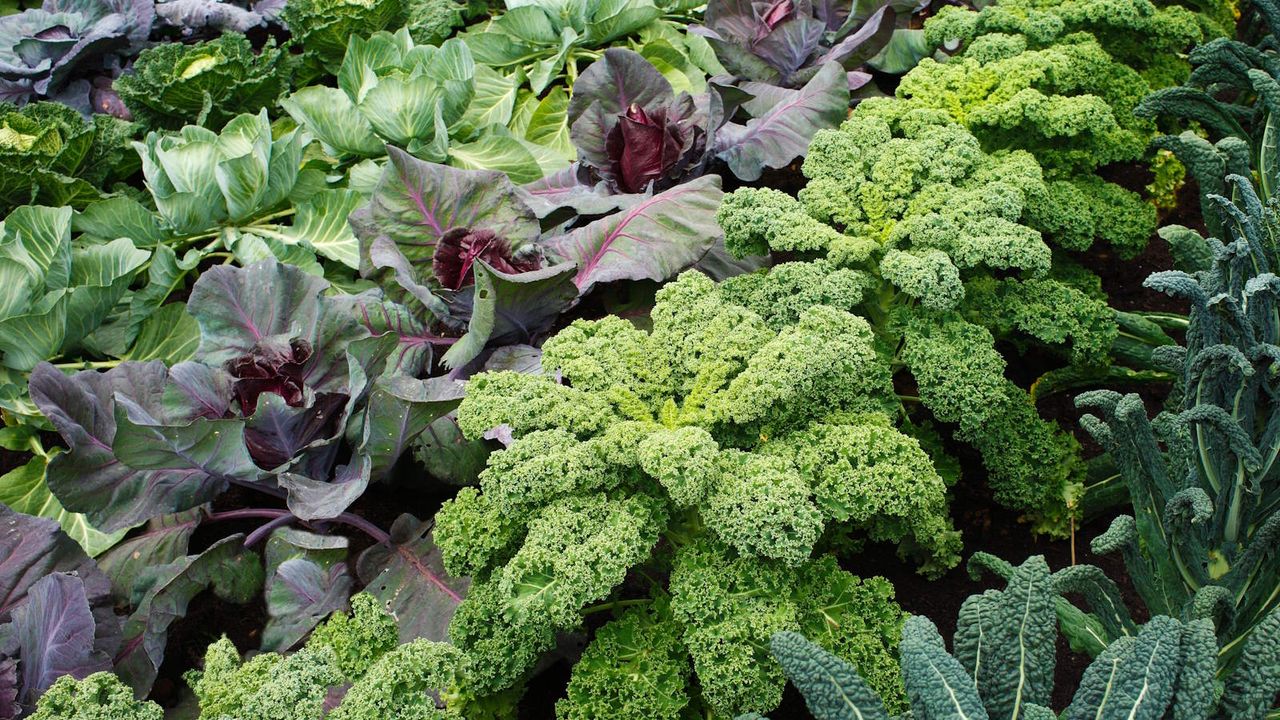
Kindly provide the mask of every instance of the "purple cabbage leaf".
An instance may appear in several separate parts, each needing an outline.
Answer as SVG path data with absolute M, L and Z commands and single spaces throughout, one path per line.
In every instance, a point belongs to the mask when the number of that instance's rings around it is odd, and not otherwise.
M 376 447 L 378 472 L 388 471 L 398 455 L 387 453 L 393 448 L 366 440 L 352 447 L 345 440 L 348 423 L 376 425 L 407 414 L 402 405 L 417 402 L 415 394 L 404 390 L 371 408 L 367 401 L 383 378 L 386 363 L 398 347 L 399 337 L 365 322 L 385 304 L 377 295 L 327 297 L 328 283 L 293 267 L 268 260 L 242 269 L 221 266 L 205 272 L 193 288 L 188 307 L 202 330 L 196 360 L 166 368 L 161 362 L 126 362 L 105 372 L 85 371 L 68 375 L 45 363 L 32 372 L 31 396 L 66 441 L 70 451 L 55 456 L 48 469 L 49 488 L 64 506 L 82 511 L 96 526 L 113 529 L 129 527 L 165 514 L 188 510 L 215 499 L 231 485 L 286 495 L 291 509 L 303 520 L 338 517 L 360 495 L 375 462 L 366 456 Z M 429 411 L 412 413 L 415 422 L 402 431 L 411 438 L 453 407 L 447 400 L 431 402 Z M 404 377 L 400 384 L 424 383 Z
M 806 85 L 827 63 L 836 63 L 845 70 L 849 89 L 854 90 L 867 82 L 869 76 L 858 69 L 888 45 L 894 30 L 896 13 L 886 0 L 866 0 L 849 3 L 827 0 L 711 0 L 706 7 L 703 26 L 690 27 L 691 32 L 705 37 L 723 66 L 732 74 L 743 80 L 794 89 Z
M 45 0 L 42 6 L 0 18 L 0 99 L 22 104 L 36 99 L 54 99 L 89 114 L 93 87 L 88 78 L 115 75 L 123 65 L 123 60 L 142 50 L 151 30 L 156 11 L 153 0 Z
M 414 312 L 417 325 L 438 329 L 438 344 L 451 346 L 439 359 L 445 367 L 461 372 L 493 348 L 516 344 L 536 344 L 568 309 L 597 283 L 626 280 L 663 280 L 694 264 L 713 246 L 720 233 L 713 217 L 721 196 L 718 177 L 710 176 L 654 194 L 650 191 L 618 195 L 607 204 L 622 211 L 562 232 L 544 232 L 526 197 L 501 173 L 466 170 L 429 163 L 392 148 L 391 159 L 368 205 L 352 214 L 351 224 L 361 243 L 361 269 L 394 287 Z

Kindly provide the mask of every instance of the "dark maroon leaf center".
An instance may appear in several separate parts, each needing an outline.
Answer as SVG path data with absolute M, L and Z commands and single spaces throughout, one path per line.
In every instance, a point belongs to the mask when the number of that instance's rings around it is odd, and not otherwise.
M 433 273 L 441 285 L 449 289 L 456 290 L 474 283 L 471 269 L 476 260 L 482 260 L 497 270 L 508 273 L 518 273 L 538 269 L 540 264 L 536 257 L 522 258 L 516 256 L 508 242 L 491 231 L 482 229 L 454 228 L 442 235 L 435 248 L 432 260 Z
M 606 151 L 612 165 L 613 173 L 620 190 L 627 193 L 640 193 L 653 181 L 661 177 L 680 160 L 684 137 L 681 128 L 674 122 L 669 122 L 667 108 L 657 108 L 647 112 L 633 103 L 610 131 L 606 139 Z
M 252 416 L 256 410 L 260 395 L 264 393 L 273 393 L 282 397 L 289 406 L 300 407 L 305 403 L 304 366 L 313 353 L 310 343 L 302 339 L 293 339 L 286 345 L 258 343 L 250 353 L 226 362 L 226 370 L 234 378 L 233 393 L 239 403 L 242 415 L 246 417 Z

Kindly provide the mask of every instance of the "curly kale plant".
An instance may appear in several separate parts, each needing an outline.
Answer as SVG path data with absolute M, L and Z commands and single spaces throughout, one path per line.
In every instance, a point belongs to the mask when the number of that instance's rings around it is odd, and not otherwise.
M 1062 509 L 1081 470 L 1074 439 L 1039 417 L 1026 393 L 1004 377 L 1005 360 L 995 348 L 996 337 L 1058 348 L 1077 367 L 1104 367 L 1117 330 L 1112 310 L 1088 293 L 1052 278 L 1051 254 L 1035 227 L 1047 192 L 1038 165 L 1024 152 L 985 154 L 973 136 L 935 111 L 908 108 L 904 103 L 864 101 L 840 130 L 818 132 L 803 167 L 809 182 L 796 199 L 771 189 L 741 189 L 727 196 L 718 214 L 728 251 L 740 256 L 774 253 L 773 269 L 726 280 L 725 296 L 757 311 L 778 329 L 794 324 L 808 305 L 827 304 L 865 315 L 897 368 L 910 371 L 924 406 L 940 422 L 957 425 L 957 437 L 981 450 L 995 497 L 1001 504 L 1061 520 Z
M 690 271 L 659 291 L 649 333 L 617 317 L 576 322 L 544 344 L 543 373 L 487 372 L 472 377 L 457 420 L 467 437 L 506 437 L 508 447 L 492 455 L 476 489 L 465 489 L 436 516 L 435 537 L 449 573 L 474 578 L 450 626 L 450 639 L 466 654 L 464 696 L 483 696 L 520 684 L 562 631 L 579 630 L 588 614 L 636 605 L 600 629 L 580 661 L 557 713 L 561 718 L 678 718 L 688 708 L 715 714 L 770 710 L 781 700 L 781 670 L 765 656 L 768 636 L 783 629 L 806 631 L 877 678 L 878 688 L 896 697 L 892 652 L 901 613 L 882 579 L 860 580 L 814 550 L 829 535 L 892 542 L 931 574 L 955 564 L 959 541 L 947 515 L 946 487 L 918 442 L 898 431 L 885 413 L 894 402 L 888 369 L 877 354 L 867 322 L 829 306 L 810 306 L 793 326 L 776 332 L 758 315 L 733 303 L 704 275 Z M 695 673 L 700 692 L 687 691 Z
M 1144 0 L 1012 0 L 986 6 L 978 11 L 956 6 L 944 7 L 926 24 L 925 39 L 933 47 L 948 47 L 958 43 L 966 47 L 982 35 L 997 33 L 1024 36 L 1032 48 L 1048 47 L 1065 35 L 1080 32 L 1093 36 L 1112 59 L 1139 71 L 1152 87 L 1163 87 L 1184 82 L 1190 69 L 1185 57 L 1186 51 L 1206 38 L 1202 18 L 1196 13 L 1179 5 L 1163 6 Z
M 1095 176 L 1094 171 L 1102 165 L 1141 160 L 1154 133 L 1155 124 L 1134 114 L 1134 109 L 1151 87 L 1135 69 L 1112 58 L 1096 38 L 1085 32 L 1040 37 L 965 29 L 970 16 L 945 13 L 925 24 L 942 26 L 933 37 L 935 41 L 961 31 L 976 33 L 961 53 L 944 63 L 928 57 L 902 79 L 896 94 L 911 107 L 928 107 L 946 112 L 976 135 L 988 152 L 1021 148 L 1033 153 L 1046 172 L 1053 209 L 1043 220 L 1058 246 L 1073 250 L 1086 250 L 1095 239 L 1106 240 L 1123 258 L 1140 252 L 1155 228 L 1155 209 L 1136 194 Z
M 96 115 L 89 121 L 74 110 L 60 103 L 48 102 L 30 103 L 20 108 L 0 101 L 0 214 L 6 214 L 16 206 L 31 203 L 80 208 L 101 197 L 111 184 L 134 173 L 139 166 L 128 144 L 136 129 L 132 124 L 104 115 Z
M 1222 647 L 1220 659 L 1225 670 L 1249 662 L 1249 643 L 1270 643 L 1271 653 L 1280 653 L 1280 637 L 1274 629 L 1280 618 L 1275 560 L 1280 541 L 1280 384 L 1280 329 L 1275 318 L 1280 302 L 1280 221 L 1274 196 L 1264 206 L 1247 179 L 1228 177 L 1239 201 L 1214 198 L 1228 232 L 1224 242 L 1209 240 L 1213 264 L 1193 275 L 1175 271 L 1153 274 L 1146 285 L 1190 302 L 1191 308 L 1185 351 L 1165 354 L 1180 375 L 1173 403 L 1151 421 L 1139 396 L 1100 391 L 1080 396 L 1078 403 L 1099 413 L 1085 416 L 1083 424 L 1114 457 L 1133 498 L 1134 514 L 1118 517 L 1107 533 L 1093 541 L 1095 552 L 1122 551 L 1133 582 L 1153 613 L 1214 617 Z M 1255 701 L 1271 701 L 1280 679 L 1274 667 L 1270 681 L 1251 691 Z M 1240 689 L 1260 681 L 1248 677 Z
M 1006 588 L 968 597 L 960 609 L 951 654 L 933 623 L 919 615 L 905 621 L 899 648 L 902 676 L 914 718 L 1024 718 L 1028 720 L 1122 718 L 1231 718 L 1235 720 L 1263 720 L 1280 675 L 1275 664 L 1275 638 L 1250 641 L 1251 665 L 1228 676 L 1224 693 L 1215 688 L 1218 648 L 1211 621 L 1202 618 L 1182 621 L 1160 614 L 1130 634 L 1111 642 L 1086 670 L 1062 715 L 1051 709 L 1059 622 L 1064 622 L 1057 594 L 1088 566 L 1077 566 L 1051 574 L 1042 556 L 1034 556 L 1015 569 L 995 559 L 974 557 L 996 567 L 1009 583 Z M 774 634 L 770 647 L 789 679 L 801 692 L 817 720 L 889 720 L 886 704 L 860 670 L 792 631 Z M 1264 681 L 1264 687 L 1246 688 L 1249 681 Z M 741 716 L 737 720 L 760 720 L 759 716 Z M 1270 630 L 1280 629 L 1274 617 Z M 1269 691 L 1262 704 L 1256 699 Z
M 323 715 L 334 720 L 441 720 L 458 716 L 437 707 L 436 698 L 456 684 L 456 674 L 461 664 L 458 651 L 445 643 L 418 640 L 400 645 L 396 621 L 373 596 L 361 593 L 351 599 L 351 613 L 337 612 L 313 632 L 306 645 L 293 654 L 263 653 L 243 661 L 235 646 L 225 637 L 207 648 L 202 669 L 188 672 L 185 677 L 197 698 L 201 719 L 252 718 L 259 720 L 316 720 Z M 134 701 L 132 691 L 109 673 L 101 672 L 80 680 L 64 676 L 44 695 L 33 718 L 40 720 L 159 720 L 164 712 L 154 703 Z M 348 686 L 338 700 L 329 701 L 332 687 Z
M 114 88 L 135 118 L 150 129 L 178 129 L 188 124 L 220 128 L 241 112 L 256 112 L 262 108 L 273 108 L 281 94 L 289 85 L 289 55 L 270 41 L 256 53 L 247 37 L 239 33 L 229 32 L 214 40 L 192 44 L 165 43 L 143 51 L 134 63 L 133 71 L 115 80 Z

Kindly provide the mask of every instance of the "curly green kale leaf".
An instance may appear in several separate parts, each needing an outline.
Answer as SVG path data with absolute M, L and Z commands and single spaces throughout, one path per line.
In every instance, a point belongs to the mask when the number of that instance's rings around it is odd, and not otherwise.
M 1031 50 L 1022 36 L 991 34 L 976 38 L 964 53 L 943 64 L 927 58 L 903 78 L 896 94 L 916 106 L 944 110 L 975 133 L 988 149 L 1026 149 L 1033 152 L 1042 165 L 1060 170 L 1092 169 L 1109 163 L 1139 159 L 1155 129 L 1153 124 L 1132 114 L 1139 101 L 1149 92 L 1149 86 L 1135 70 L 1113 60 L 1092 37 L 1082 33 L 1068 36 L 1042 49 Z
M 866 321 L 826 305 L 807 307 L 793 324 L 775 331 L 757 314 L 728 301 L 727 293 L 701 273 L 687 273 L 659 291 L 649 333 L 618 317 L 576 322 L 543 345 L 544 376 L 489 371 L 473 378 L 457 415 L 460 428 L 472 438 L 502 425 L 512 441 L 491 456 L 478 487 L 445 504 L 438 516 L 436 536 L 447 569 L 469 573 L 476 579 L 451 624 L 450 637 L 466 656 L 462 695 L 484 696 L 518 684 L 560 631 L 577 630 L 590 606 L 626 590 L 635 571 L 661 576 L 688 543 L 715 548 L 713 565 L 767 566 L 796 598 L 816 598 L 821 592 L 795 590 L 817 571 L 812 552 L 827 527 L 851 528 L 868 537 L 898 544 L 935 572 L 954 565 L 960 540 L 948 520 L 945 486 L 917 441 L 896 430 L 883 413 L 894 402 L 888 374 Z M 781 673 L 771 670 L 760 696 L 733 689 L 758 680 L 755 659 L 774 630 L 801 627 L 823 613 L 798 600 L 757 617 L 745 617 L 724 634 L 693 632 L 679 597 L 697 597 L 699 580 L 686 575 L 680 594 L 671 578 L 675 630 L 655 615 L 628 615 L 601 631 L 599 649 L 590 649 L 561 712 L 577 717 L 609 706 L 628 718 L 678 717 L 682 705 L 639 696 L 623 703 L 622 673 L 604 671 L 602 658 L 640 662 L 623 638 L 649 634 L 664 649 L 676 633 L 683 648 L 646 656 L 663 688 L 680 686 L 690 657 L 703 692 L 688 700 L 727 712 L 764 707 L 781 692 Z M 859 583 L 831 564 L 822 567 L 827 588 Z
M 1185 58 L 1186 50 L 1205 39 L 1205 31 L 1198 15 L 1185 7 L 1156 5 L 1148 0 L 1011 0 L 976 11 L 958 7 L 945 7 L 925 24 L 925 39 L 932 48 L 956 42 L 969 43 L 983 35 L 997 33 L 1025 36 L 1032 47 L 1044 47 L 1067 35 L 1078 32 L 1089 33 L 1117 61 L 1139 70 L 1155 88 L 1184 82 L 1190 68 Z
M 106 672 L 98 672 L 79 680 L 69 675 L 61 677 L 41 696 L 35 713 L 30 716 L 30 720 L 162 720 L 164 716 L 162 708 L 154 703 L 135 700 L 133 690 L 125 685 L 113 674 Z
M 122 76 L 114 82 L 114 88 L 136 119 L 151 129 L 178 129 L 189 123 L 219 129 L 238 114 L 275 106 L 282 93 L 288 88 L 291 66 L 289 54 L 270 40 L 258 53 L 243 34 L 229 32 L 213 40 L 193 44 L 165 43 L 143 51 L 135 62 L 133 72 Z

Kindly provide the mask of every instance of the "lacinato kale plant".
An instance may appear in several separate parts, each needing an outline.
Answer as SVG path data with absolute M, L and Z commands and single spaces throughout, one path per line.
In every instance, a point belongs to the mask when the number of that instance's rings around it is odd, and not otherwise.
M 1073 499 L 1083 471 L 1074 438 L 1039 417 L 1027 393 L 1005 377 L 1006 359 L 995 349 L 996 338 L 1054 348 L 1071 365 L 1103 372 L 1117 332 L 1114 312 L 1089 290 L 1054 278 L 1051 252 L 1038 230 L 1049 192 L 1034 158 L 1025 152 L 985 154 L 974 136 L 941 113 L 892 100 L 863 102 L 841 129 L 818 132 L 802 169 L 810 181 L 796 199 L 770 188 L 743 188 L 727 196 L 718 214 L 728 250 L 739 257 L 773 253 L 774 267 L 725 281 L 725 296 L 756 311 L 778 330 L 795 324 L 809 306 L 823 304 L 862 314 L 871 324 L 883 353 L 918 389 L 918 400 L 936 421 L 955 426 L 956 437 L 980 450 L 996 502 L 1036 515 L 1048 529 L 1064 529 L 1064 510 Z M 899 406 L 895 414 L 917 409 Z
M 1232 189 L 1225 179 L 1232 174 L 1247 176 L 1257 169 L 1263 198 L 1273 197 L 1279 188 L 1280 151 L 1273 140 L 1280 125 L 1280 29 L 1280 7 L 1272 0 L 1260 0 L 1251 7 L 1252 23 L 1264 36 L 1255 46 L 1239 40 L 1219 38 L 1194 49 L 1189 58 L 1194 68 L 1185 86 L 1159 89 L 1144 99 L 1135 112 L 1146 117 L 1171 117 L 1197 124 L 1203 131 L 1158 137 L 1154 144 L 1173 151 L 1188 169 L 1199 185 L 1203 221 L 1211 235 L 1220 236 L 1228 232 L 1213 196 L 1232 195 Z
M 1054 688 L 1059 626 L 1069 626 L 1058 592 L 1082 589 L 1077 580 L 1083 570 L 1103 581 L 1119 598 L 1117 589 L 1092 566 L 1076 566 L 1051 574 L 1043 556 L 1033 556 L 1016 568 L 996 559 L 977 554 L 970 563 L 971 570 L 988 565 L 1007 580 L 1007 588 L 968 597 L 960 608 L 950 654 L 934 623 L 922 616 L 909 617 L 903 625 L 900 647 L 902 675 L 914 717 L 955 717 L 1068 718 L 1223 718 L 1262 720 L 1280 679 L 1274 666 L 1275 638 L 1256 638 L 1249 643 L 1250 664 L 1226 676 L 1226 692 L 1222 692 L 1212 620 L 1202 617 L 1179 620 L 1167 615 L 1156 615 L 1139 628 L 1129 620 L 1129 633 L 1110 642 L 1083 674 L 1067 707 L 1060 714 L 1050 706 Z M 861 670 L 793 632 L 781 632 L 773 636 L 770 647 L 791 682 L 801 691 L 813 716 L 819 720 L 887 720 L 894 706 L 882 699 Z M 1105 601 L 1096 611 L 1112 615 L 1117 607 Z M 1269 622 L 1272 633 L 1280 628 L 1279 615 Z M 764 720 L 758 715 L 743 715 L 737 720 Z M 1256 700 L 1269 691 L 1263 704 Z
M 1222 240 L 1208 240 L 1213 263 L 1193 274 L 1172 270 L 1152 275 L 1145 284 L 1190 302 L 1190 321 L 1186 345 L 1161 351 L 1178 376 L 1174 397 L 1164 411 L 1151 421 L 1140 397 L 1101 390 L 1079 396 L 1078 404 L 1098 414 L 1085 416 L 1081 423 L 1115 459 L 1133 502 L 1133 514 L 1118 517 L 1105 534 L 1093 540 L 1094 552 L 1121 552 L 1135 586 L 1152 612 L 1185 617 L 1211 617 L 1216 625 L 1223 676 L 1237 666 L 1257 662 L 1248 649 L 1266 643 L 1273 665 L 1269 673 L 1247 672 L 1231 690 L 1248 698 L 1240 701 L 1242 717 L 1269 706 L 1280 685 L 1274 659 L 1280 651 L 1280 600 L 1276 592 L 1276 549 L 1280 543 L 1280 414 L 1277 410 L 1280 331 L 1276 317 L 1280 281 L 1275 274 L 1280 258 L 1280 229 L 1275 196 L 1261 200 L 1248 179 L 1236 176 L 1227 178 L 1238 201 L 1214 197 L 1227 233 Z
M 676 718 L 691 710 L 721 714 L 770 710 L 781 700 L 781 669 L 766 657 L 768 636 L 784 628 L 814 633 L 832 650 L 876 675 L 880 691 L 898 698 L 892 658 L 901 613 L 892 600 L 892 588 L 881 579 L 859 580 L 817 549 L 829 540 L 891 542 L 924 573 L 937 573 L 956 563 L 959 539 L 947 514 L 946 486 L 918 441 L 895 428 L 889 368 L 876 352 L 874 335 L 866 321 L 830 306 L 809 306 L 794 325 L 777 332 L 759 315 L 732 302 L 709 278 L 692 270 L 660 289 L 649 333 L 618 317 L 575 322 L 543 345 L 542 373 L 488 372 L 471 377 L 457 420 L 467 438 L 500 437 L 507 447 L 491 455 L 477 487 L 463 489 L 436 517 L 435 538 L 450 574 L 472 576 L 472 584 L 450 625 L 450 638 L 465 656 L 464 695 L 481 697 L 519 686 L 556 642 L 557 632 L 579 630 L 588 615 L 629 607 L 598 631 L 574 671 L 567 697 L 557 708 L 559 718 Z M 635 654 L 635 644 L 653 649 L 644 657 Z

